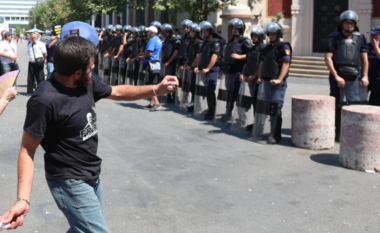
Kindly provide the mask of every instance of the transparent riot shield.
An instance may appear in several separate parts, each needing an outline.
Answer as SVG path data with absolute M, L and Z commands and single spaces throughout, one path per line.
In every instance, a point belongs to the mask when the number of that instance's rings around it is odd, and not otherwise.
M 118 79 L 118 85 L 123 85 L 125 83 L 126 71 L 126 61 L 124 57 L 119 57 L 119 62 Z
M 118 83 L 118 74 L 119 60 L 117 59 L 111 58 L 112 61 L 111 66 L 111 74 L 110 85 L 117 85 Z
M 180 98 L 180 109 L 183 110 L 187 110 L 187 105 L 190 103 L 189 96 L 191 86 L 191 82 L 192 70 L 184 70 L 182 74 L 182 86 L 181 88 L 182 90 Z
M 208 107 L 207 102 L 208 82 L 208 74 L 203 74 L 203 72 L 199 71 L 196 76 L 196 83 L 194 101 L 194 117 L 201 118 L 203 119 L 205 114 L 206 114 Z
M 277 119 L 279 115 L 281 110 L 279 106 L 282 98 L 282 84 L 277 85 L 273 85 L 268 81 L 264 81 L 259 85 L 259 89 L 257 99 L 256 109 L 253 132 L 252 133 L 252 140 L 256 142 L 262 143 L 266 143 L 270 137 L 274 137 L 276 130 L 277 124 Z
M 100 80 L 102 80 L 103 82 L 104 76 L 104 53 L 98 53 L 98 73 Z
M 111 58 L 107 57 L 104 57 L 104 71 L 103 82 L 107 83 L 105 84 L 110 84 L 111 72 L 111 66 L 112 62 Z
M 127 72 L 125 84 L 128 85 L 134 85 L 134 65 L 131 61 L 130 59 L 127 65 Z
M 255 87 L 254 88 L 255 82 L 249 84 L 246 82 L 241 82 L 239 90 L 238 97 L 236 102 L 232 119 L 231 131 L 238 134 L 247 134 L 247 127 L 253 125 L 254 121 L 253 103 L 253 99 Z
M 180 65 L 179 67 L 178 65 L 177 70 L 177 75 L 176 75 L 179 82 L 179 84 L 174 96 L 175 100 L 175 104 L 179 106 L 180 104 L 180 100 L 182 96 L 182 84 L 184 81 L 183 77 L 185 73 L 185 70 L 182 70 Z
M 146 75 L 145 77 L 146 72 L 147 71 L 143 69 L 143 64 L 141 63 L 139 68 L 138 77 L 138 84 L 136 85 L 143 86 L 145 85 L 145 81 Z
M 163 80 L 166 75 L 166 71 L 165 66 L 161 61 L 161 73 L 159 81 L 160 83 Z M 167 95 L 160 95 L 162 96 L 158 96 L 158 100 L 160 103 L 161 104 L 166 104 L 167 102 Z
M 232 118 L 232 113 L 234 101 L 233 100 L 233 94 L 235 79 L 234 81 L 235 75 L 233 74 L 225 73 L 227 74 L 223 74 L 220 80 L 219 90 L 218 91 L 216 108 L 215 113 L 215 123 L 230 123 Z
M 345 86 L 342 88 L 340 88 L 340 101 L 341 105 L 363 104 L 367 104 L 368 91 L 367 88 L 364 88 L 361 86 L 359 76 L 356 80 L 352 81 L 347 81 L 345 82 Z

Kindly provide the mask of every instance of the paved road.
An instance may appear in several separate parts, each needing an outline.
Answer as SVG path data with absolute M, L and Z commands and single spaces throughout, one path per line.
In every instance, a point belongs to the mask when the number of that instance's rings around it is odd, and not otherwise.
M 101 178 L 104 186 L 104 200 L 107 223 L 112 232 L 161 232 L 170 233 L 205 232 L 209 233 L 276 232 L 318 232 L 379 232 L 380 212 L 378 197 L 380 185 L 378 176 L 341 168 L 338 162 L 339 145 L 328 151 L 309 151 L 292 147 L 290 141 L 290 97 L 296 94 L 328 94 L 328 80 L 290 78 L 284 113 L 283 142 L 279 145 L 272 146 L 260 145 L 232 135 L 227 130 L 205 121 L 199 121 L 171 106 L 164 111 L 151 113 L 141 109 L 148 101 L 118 102 L 103 100 L 97 104 L 99 135 L 99 155 L 104 159 Z M 21 73 L 18 84 L 20 95 L 10 104 L 1 118 L 0 139 L 2 143 L 0 150 L 0 212 L 4 212 L 15 202 L 17 175 L 16 165 L 25 114 L 25 106 L 28 99 L 25 95 L 27 61 L 25 45 L 19 45 Z M 69 227 L 65 219 L 55 205 L 44 178 L 43 151 L 39 148 L 35 157 L 35 173 L 30 212 L 23 227 L 17 232 L 65 232 Z

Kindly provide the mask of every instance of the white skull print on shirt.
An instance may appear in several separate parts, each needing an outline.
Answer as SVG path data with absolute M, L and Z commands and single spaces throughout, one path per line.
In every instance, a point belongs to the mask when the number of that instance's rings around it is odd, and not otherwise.
M 87 123 L 84 129 L 80 131 L 80 137 L 85 141 L 93 136 L 97 134 L 97 130 L 96 113 L 95 115 L 94 113 L 95 118 L 94 116 L 93 118 L 93 114 L 90 112 L 86 114 L 87 122 Z M 96 108 L 94 107 L 91 108 L 95 111 L 94 112 L 95 114 L 95 112 Z

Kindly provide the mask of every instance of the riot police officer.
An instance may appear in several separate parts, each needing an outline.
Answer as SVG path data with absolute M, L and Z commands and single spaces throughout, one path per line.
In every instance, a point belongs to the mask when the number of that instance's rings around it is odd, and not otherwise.
M 287 82 L 286 80 L 288 76 L 292 53 L 292 46 L 287 42 L 283 42 L 279 39 L 283 37 L 283 30 L 280 24 L 276 23 L 268 23 L 265 28 L 266 33 L 270 41 L 263 50 L 260 56 L 261 61 L 259 67 L 257 84 L 260 83 L 257 100 L 257 108 L 255 116 L 255 127 L 253 133 L 253 139 L 257 141 L 263 140 L 270 144 L 277 144 L 282 138 L 281 134 L 282 122 L 282 109 L 287 86 Z M 265 127 L 268 123 L 271 127 Z M 269 128 L 268 132 L 265 131 Z
M 209 120 L 213 119 L 214 117 L 216 105 L 216 97 L 215 92 L 218 78 L 220 70 L 220 65 L 222 54 L 222 47 L 221 36 L 216 32 L 215 25 L 207 21 L 200 22 L 200 26 L 203 34 L 204 42 L 202 46 L 202 51 L 197 63 L 197 67 L 193 70 L 197 74 L 197 79 L 200 78 L 204 80 L 204 84 L 206 88 L 207 104 L 208 110 L 204 115 L 204 119 Z M 194 109 L 194 115 L 198 112 Z M 195 105 L 194 108 L 199 108 Z
M 100 38 L 104 45 L 104 59 L 103 57 L 104 69 L 103 76 L 102 80 L 107 83 L 109 84 L 110 80 L 111 72 L 111 67 L 112 61 L 109 56 L 109 52 L 111 51 L 113 43 L 113 39 L 112 34 L 113 25 L 108 25 L 106 29 L 106 36 L 102 39 Z
M 190 29 L 193 23 L 191 20 L 187 19 L 186 19 L 182 21 L 181 26 L 182 24 L 184 31 L 185 29 L 185 33 L 181 39 L 181 44 L 178 56 L 179 65 L 182 66 L 184 65 L 187 59 L 188 49 L 192 39 L 191 40 L 190 33 Z
M 140 38 L 138 47 L 139 49 L 139 59 L 138 59 L 140 66 L 139 72 L 138 76 L 139 75 L 138 79 L 139 85 L 145 85 L 144 74 L 144 70 L 141 64 L 143 59 L 144 54 L 146 49 L 146 46 L 148 42 L 147 35 L 147 29 L 145 28 L 146 27 L 142 25 L 138 27 L 139 30 L 139 34 Z
M 247 79 L 247 82 L 251 84 L 251 83 L 255 84 L 252 86 L 255 89 L 250 92 L 253 94 L 253 99 L 252 101 L 255 109 L 256 104 L 256 100 L 258 91 L 258 85 L 255 85 L 256 84 L 256 80 L 258 75 L 258 71 L 260 63 L 260 56 L 265 47 L 264 41 L 266 37 L 264 30 L 260 27 L 256 25 L 251 27 L 251 40 L 254 45 L 254 46 L 247 51 L 247 58 L 246 63 L 244 66 L 242 74 L 240 76 L 240 81 L 243 82 Z
M 221 68 L 224 75 L 221 80 L 218 95 L 217 106 L 215 118 L 216 121 L 226 122 L 230 118 L 232 114 L 234 103 L 236 101 L 240 85 L 239 77 L 242 73 L 246 58 L 246 54 L 249 49 L 253 47 L 253 45 L 250 39 L 243 36 L 245 31 L 246 27 L 243 21 L 237 18 L 236 18 L 229 21 L 229 24 L 232 28 L 232 39 L 226 44 L 225 52 L 222 63 Z
M 113 85 L 117 85 L 118 83 L 119 62 L 119 57 L 121 54 L 123 50 L 124 45 L 123 44 L 123 38 L 121 34 L 122 30 L 122 26 L 120 25 L 115 25 L 115 27 L 111 30 L 114 34 L 111 47 L 108 52 L 108 53 L 104 56 L 109 57 L 112 59 L 111 68 L 111 75 L 110 84 Z
M 376 27 L 372 27 L 369 33 L 371 34 L 371 41 L 368 45 L 368 54 L 369 66 L 369 70 L 368 74 L 370 82 L 369 85 L 369 89 L 371 92 L 369 100 L 369 104 L 371 105 L 380 106 L 380 26 L 374 26 Z
M 98 56 L 101 44 L 99 43 L 97 46 L 97 53 L 94 58 L 94 62 L 95 68 L 94 67 L 93 71 L 98 77 L 99 71 L 99 56 Z M 101 29 L 102 28 L 96 27 L 95 28 L 97 32 L 99 38 L 100 37 Z
M 201 34 L 201 29 L 199 25 L 194 22 L 190 27 L 190 33 L 191 42 L 188 49 L 187 58 L 185 65 L 181 69 L 188 71 L 187 80 L 183 80 L 185 88 L 183 88 L 183 95 L 186 95 L 190 92 L 192 95 L 191 102 L 187 104 L 186 102 L 182 101 L 181 102 L 182 107 L 187 109 L 187 111 L 192 112 L 194 111 L 194 104 L 195 88 L 196 74 L 194 73 L 194 69 L 197 65 L 197 62 L 200 56 L 203 43 L 203 38 Z M 187 95 L 182 98 L 183 99 L 187 98 Z
M 163 24 L 161 29 L 165 38 L 165 40 L 163 44 L 162 53 L 162 63 L 164 66 L 165 71 L 164 76 L 169 75 L 176 75 L 176 70 L 178 55 L 181 44 L 181 42 L 178 37 L 175 36 L 173 27 L 169 24 Z M 173 94 L 168 94 L 167 99 L 167 103 L 174 103 L 175 99 Z
M 134 68 L 133 72 L 133 76 L 134 84 L 137 85 L 138 85 L 138 76 L 140 68 L 139 57 L 139 52 L 141 47 L 140 39 L 141 41 L 140 34 L 140 30 L 136 27 L 132 27 L 131 30 L 133 36 L 135 41 L 133 45 L 131 59 L 130 57 L 130 62 L 132 63 Z
M 161 39 L 162 43 L 164 41 L 164 37 L 163 37 L 161 29 L 162 27 L 161 23 L 157 21 L 152 21 L 154 22 L 151 22 L 150 26 L 152 26 L 156 27 L 157 31 L 158 29 L 157 36 Z
M 340 141 L 341 110 L 343 105 L 356 104 L 365 104 L 367 101 L 367 91 L 366 89 L 369 84 L 368 71 L 368 60 L 366 42 L 365 37 L 360 33 L 357 26 L 358 18 L 357 14 L 353 11 L 349 10 L 342 13 L 340 17 L 340 24 L 336 31 L 329 35 L 325 57 L 325 62 L 330 72 L 329 80 L 330 84 L 330 96 L 336 97 L 336 133 L 335 137 L 336 141 Z

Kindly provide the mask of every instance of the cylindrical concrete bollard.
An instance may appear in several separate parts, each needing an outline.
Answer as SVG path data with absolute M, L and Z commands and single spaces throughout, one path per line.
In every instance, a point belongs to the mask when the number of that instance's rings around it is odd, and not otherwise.
M 380 170 L 380 107 L 365 105 L 352 105 L 343 107 L 342 112 L 341 137 L 340 144 L 340 155 L 339 159 L 341 164 L 345 167 L 361 171 L 364 171 L 372 173 Z
M 335 135 L 335 98 L 333 97 L 321 95 L 298 95 L 292 97 L 292 143 L 297 147 L 308 149 L 316 150 L 329 149 L 333 148 L 335 143 L 334 139 Z

